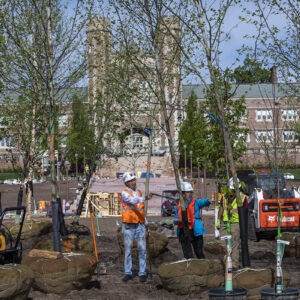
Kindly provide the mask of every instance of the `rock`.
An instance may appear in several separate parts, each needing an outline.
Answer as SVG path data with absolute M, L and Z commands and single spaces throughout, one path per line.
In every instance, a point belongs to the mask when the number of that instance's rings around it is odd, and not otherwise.
M 25 220 L 23 226 L 22 230 L 21 239 L 32 239 L 30 238 L 40 237 L 52 231 L 52 225 L 51 221 L 47 220 L 36 220 L 32 219 L 30 220 Z M 8 228 L 13 238 L 16 239 L 20 226 L 19 224 L 12 224 L 8 226 Z
M 31 257 L 25 257 L 22 262 L 22 264 L 30 268 L 34 274 L 33 285 L 34 288 L 45 293 L 66 294 L 73 290 L 81 289 L 86 287 L 90 281 L 94 272 L 96 265 L 96 259 L 91 255 L 75 253 L 65 253 L 62 258 L 55 259 L 51 259 Z
M 218 255 L 221 254 L 225 254 L 225 250 L 223 245 L 220 241 L 216 240 L 211 240 L 213 241 L 208 241 L 204 246 L 204 250 L 212 254 Z
M 0 266 L 0 299 L 4 300 L 7 299 L 21 300 L 26 299 L 30 291 L 32 284 L 34 275 L 30 268 L 22 265 L 16 265 L 8 264 L 10 265 Z
M 193 293 L 200 293 L 211 288 L 220 287 L 224 282 L 224 267 L 222 261 L 218 259 L 189 259 L 169 263 L 165 263 L 159 266 L 157 273 L 163 286 L 166 290 L 174 292 L 177 294 L 183 295 Z

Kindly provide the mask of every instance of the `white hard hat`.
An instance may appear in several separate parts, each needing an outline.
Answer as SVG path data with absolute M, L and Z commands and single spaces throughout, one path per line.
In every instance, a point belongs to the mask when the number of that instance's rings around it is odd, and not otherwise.
M 227 185 L 230 189 L 235 189 L 234 185 L 234 181 L 233 177 L 231 177 L 228 182 Z M 239 182 L 240 182 L 238 178 L 237 177 L 237 181 L 239 184 L 239 189 L 240 187 L 241 186 Z
M 182 182 L 181 186 L 181 190 L 184 192 L 194 191 L 193 190 L 193 189 L 192 185 L 188 182 Z
M 124 183 L 125 183 L 132 180 L 137 178 L 133 172 L 125 172 L 123 175 L 123 179 Z

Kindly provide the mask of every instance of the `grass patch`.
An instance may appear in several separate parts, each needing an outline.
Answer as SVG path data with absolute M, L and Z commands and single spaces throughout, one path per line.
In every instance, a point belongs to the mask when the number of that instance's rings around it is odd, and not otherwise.
M 0 180 L 2 181 L 10 179 L 20 179 L 22 175 L 19 173 L 0 173 Z
M 298 179 L 299 181 L 300 177 L 300 169 L 281 169 L 278 171 L 282 174 L 287 173 L 289 173 L 294 175 L 294 179 Z

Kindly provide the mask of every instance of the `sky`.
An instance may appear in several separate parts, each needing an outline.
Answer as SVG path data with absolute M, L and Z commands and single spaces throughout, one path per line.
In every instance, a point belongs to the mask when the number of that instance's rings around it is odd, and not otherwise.
M 231 39 L 227 42 L 222 43 L 221 49 L 222 53 L 220 57 L 220 65 L 223 70 L 227 67 L 233 69 L 242 63 L 246 55 L 238 56 L 237 50 L 241 48 L 243 44 L 250 46 L 254 46 L 254 41 L 250 39 L 243 37 L 247 34 L 249 35 L 256 34 L 256 30 L 254 25 L 248 24 L 239 20 L 239 16 L 245 16 L 245 13 L 242 12 L 242 6 L 235 6 L 230 8 L 225 18 L 223 26 L 225 32 L 231 31 Z M 271 18 L 271 23 L 281 29 L 285 26 L 285 19 L 280 15 Z M 247 9 L 253 11 L 255 7 L 252 1 L 244 1 L 242 0 L 242 4 L 247 6 Z M 184 79 L 184 83 L 197 83 L 197 79 L 191 76 Z M 71 8 L 75 6 L 76 0 L 72 0 L 68 2 L 69 11 L 71 11 Z M 212 0 L 208 0 L 205 2 L 212 3 L 217 6 L 220 1 Z M 266 66 L 271 69 L 272 65 L 271 65 Z M 63 3 L 66 3 L 66 0 L 62 0 Z M 104 0 L 107 6 L 108 1 Z M 237 63 L 237 57 L 240 60 Z

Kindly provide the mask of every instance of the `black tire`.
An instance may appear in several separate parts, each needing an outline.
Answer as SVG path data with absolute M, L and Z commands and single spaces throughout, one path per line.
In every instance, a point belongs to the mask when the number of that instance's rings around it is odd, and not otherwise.
M 248 239 L 254 241 L 259 241 L 259 240 L 256 230 L 255 221 L 254 216 L 249 216 L 248 225 Z

